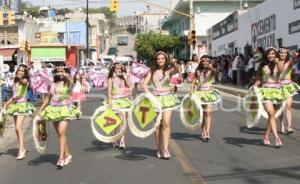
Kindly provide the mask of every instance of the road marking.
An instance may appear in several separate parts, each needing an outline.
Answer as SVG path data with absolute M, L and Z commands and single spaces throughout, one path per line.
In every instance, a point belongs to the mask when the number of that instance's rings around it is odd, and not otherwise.
M 184 172 L 187 176 L 188 177 L 192 184 L 206 184 L 205 180 L 203 178 L 198 172 L 192 165 L 191 163 L 186 156 L 183 151 L 175 141 L 171 139 L 170 142 L 170 147 L 174 153 L 182 168 Z

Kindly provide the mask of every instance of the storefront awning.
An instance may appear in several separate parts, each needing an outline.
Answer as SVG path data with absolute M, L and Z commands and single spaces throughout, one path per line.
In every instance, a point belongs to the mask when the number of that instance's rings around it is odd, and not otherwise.
M 15 48 L 11 48 L 7 49 L 0 49 L 0 55 L 2 55 L 4 59 L 4 61 L 12 61 L 13 57 L 13 56 L 16 52 L 17 49 Z
M 55 62 L 66 61 L 66 47 L 40 47 L 36 48 L 31 48 L 31 62 Z

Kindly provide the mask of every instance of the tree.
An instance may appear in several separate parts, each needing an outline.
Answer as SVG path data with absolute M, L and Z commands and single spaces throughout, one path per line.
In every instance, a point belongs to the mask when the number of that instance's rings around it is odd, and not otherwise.
M 179 37 L 175 36 L 165 35 L 163 35 L 159 33 L 147 33 L 149 34 L 138 35 L 136 41 L 135 46 L 135 50 L 140 58 L 147 59 L 148 61 L 153 59 L 154 54 L 159 51 L 163 51 L 167 53 L 171 53 L 174 49 L 175 47 L 179 45 L 180 41 L 179 42 Z
M 22 12 L 26 11 L 28 14 L 33 16 L 34 17 L 38 17 L 40 13 L 39 12 L 40 7 L 39 6 L 35 6 L 28 2 L 22 2 L 21 6 Z
M 113 11 L 112 13 L 108 7 L 102 7 L 98 8 L 89 8 L 89 12 L 90 14 L 103 13 L 108 20 L 109 20 L 109 24 L 111 28 L 114 28 L 116 25 L 116 14 L 113 13 Z M 86 11 L 87 11 L 85 7 L 84 9 L 83 7 L 82 12 L 86 13 Z

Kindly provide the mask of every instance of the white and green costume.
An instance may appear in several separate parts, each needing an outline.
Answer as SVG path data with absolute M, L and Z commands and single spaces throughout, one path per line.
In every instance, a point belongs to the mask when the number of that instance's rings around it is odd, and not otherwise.
M 74 119 L 82 113 L 74 106 L 70 97 L 71 97 L 71 91 L 70 87 L 64 85 L 64 82 L 58 82 L 52 84 L 50 90 L 50 92 L 52 96 L 50 103 L 40 114 L 40 115 L 44 120 L 48 121 L 57 122 L 65 120 Z
M 300 89 L 299 85 L 298 85 L 292 81 L 291 77 L 292 75 L 292 68 L 289 64 L 288 61 L 286 64 L 285 62 L 284 70 L 281 74 L 279 78 L 279 80 L 282 85 L 282 91 L 285 99 L 287 99 L 289 97 L 296 95 L 299 90 L 300 92 Z
M 112 80 L 112 108 L 115 109 L 119 109 L 122 111 L 129 111 L 130 108 L 132 104 L 131 100 L 129 99 L 130 93 L 130 88 L 127 86 L 126 85 L 124 80 L 118 77 L 113 77 Z M 107 105 L 107 101 L 104 101 L 103 104 L 106 105 Z
M 279 76 L 277 66 L 275 66 L 273 75 L 271 75 L 270 67 L 267 65 L 263 67 L 261 72 L 261 83 L 262 83 L 261 87 L 258 88 L 260 94 L 263 102 L 271 102 L 274 104 L 280 104 L 283 100 L 284 102 L 284 97 L 282 87 L 281 89 L 282 85 L 279 81 Z
M 10 116 L 21 115 L 28 115 L 32 114 L 35 110 L 35 108 L 29 101 L 28 103 L 27 94 L 28 87 L 27 85 L 23 85 L 19 83 L 15 83 L 13 87 L 13 95 L 12 100 L 13 100 L 12 104 L 8 106 L 7 112 Z
M 171 74 L 170 71 L 166 71 L 164 75 L 161 70 L 158 70 L 154 72 L 152 80 L 153 82 L 153 94 L 160 103 L 161 107 L 163 111 L 171 110 L 176 108 L 179 107 L 180 103 L 180 102 L 176 95 L 172 93 L 173 91 L 173 87 L 174 86 L 170 85 Z
M 196 86 L 196 91 L 194 91 L 192 95 L 196 96 L 201 102 L 201 104 L 215 104 L 220 102 L 221 100 L 221 96 L 218 90 L 214 89 L 213 85 L 212 85 L 214 81 L 214 76 L 213 76 L 211 71 L 205 72 L 207 73 L 203 72 L 197 71 Z

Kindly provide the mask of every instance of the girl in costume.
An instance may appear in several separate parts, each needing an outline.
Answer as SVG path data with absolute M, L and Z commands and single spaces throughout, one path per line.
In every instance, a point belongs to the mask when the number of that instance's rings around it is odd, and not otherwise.
M 210 140 L 210 136 L 211 120 L 212 105 L 220 102 L 221 98 L 220 94 L 217 90 L 213 88 L 213 83 L 215 79 L 216 71 L 216 69 L 212 66 L 211 59 L 209 56 L 206 55 L 201 58 L 200 64 L 196 70 L 195 78 L 192 83 L 191 90 L 191 94 L 196 96 L 200 100 L 203 105 L 204 113 L 204 119 L 202 125 L 202 137 L 203 141 L 207 142 Z
M 192 61 L 191 61 L 187 64 L 185 69 L 188 75 L 187 78 L 188 81 L 191 82 L 193 81 L 195 75 L 195 71 L 197 68 L 199 64 L 198 59 L 198 58 L 197 54 L 193 54 L 192 59 Z
M 282 84 L 279 81 L 279 77 L 283 70 L 283 64 L 279 62 L 276 56 L 276 48 L 268 48 L 265 53 L 264 58 L 262 62 L 259 67 L 258 72 L 257 80 L 254 85 L 259 86 L 258 90 L 262 98 L 263 105 L 268 115 L 268 121 L 267 130 L 264 136 L 263 141 L 265 145 L 270 145 L 269 136 L 270 133 L 273 132 L 275 137 L 275 143 L 276 147 L 282 146 L 282 142 L 277 132 L 275 117 L 276 111 L 278 109 L 278 105 L 280 105 L 284 99 L 283 93 L 281 88 Z
M 286 129 L 287 131 L 287 135 L 293 133 L 292 122 L 292 112 L 293 96 L 298 93 L 296 92 L 300 89 L 298 85 L 292 81 L 292 68 L 295 63 L 295 59 L 289 60 L 289 52 L 287 48 L 281 48 L 279 51 L 279 62 L 280 62 L 284 65 L 284 69 L 279 78 L 280 83 L 282 84 L 282 88 L 284 97 L 286 100 L 285 113 L 282 114 L 279 119 L 280 119 L 280 127 L 281 127 L 280 131 L 284 134 Z M 285 127 L 283 119 L 284 118 L 284 114 L 286 114 L 286 117 L 288 125 L 287 129 Z
M 167 54 L 163 52 L 158 52 L 155 56 L 155 65 L 148 74 L 143 84 L 143 89 L 144 87 L 145 92 L 149 92 L 148 85 L 150 81 L 154 84 L 153 94 L 161 104 L 163 110 L 162 121 L 161 125 L 157 128 L 155 136 L 156 137 L 157 153 L 157 158 L 170 159 L 171 158 L 168 148 L 169 142 L 171 129 L 170 125 L 172 110 L 176 108 L 180 105 L 180 101 L 178 100 L 177 96 L 173 94 L 173 88 L 170 84 L 171 77 L 180 71 L 179 67 L 176 63 L 173 67 L 170 67 L 170 63 L 169 58 Z
M 7 113 L 11 116 L 13 116 L 15 125 L 16 133 L 18 138 L 19 148 L 18 153 L 17 160 L 21 160 L 25 158 L 26 151 L 24 143 L 24 141 L 23 124 L 26 116 L 32 114 L 35 110 L 34 106 L 30 103 L 28 101 L 26 96 L 29 83 L 29 74 L 27 66 L 23 64 L 20 64 L 17 69 L 14 80 L 13 89 L 13 95 L 7 102 L 4 106 L 4 109 L 7 109 Z
M 108 101 L 105 101 L 104 104 L 108 104 L 110 108 L 114 109 L 115 108 L 121 109 L 122 113 L 123 114 L 119 115 L 126 119 L 126 115 L 125 112 L 129 110 L 132 104 L 129 98 L 131 94 L 130 89 L 129 75 L 125 75 L 125 68 L 119 63 L 114 63 L 110 69 L 108 76 Z M 118 148 L 122 150 L 125 149 L 125 136 L 122 136 L 120 140 L 113 143 L 113 146 Z
M 85 92 L 86 90 L 82 82 L 82 77 L 80 73 L 79 72 L 75 72 L 75 74 L 73 78 L 73 82 L 72 95 L 72 101 L 77 104 L 76 105 L 78 110 L 81 111 L 81 102 L 86 100 Z M 77 118 L 79 118 L 78 116 Z
M 46 98 L 40 109 L 38 113 L 43 120 L 47 121 L 51 121 L 54 123 L 54 127 L 58 135 L 59 141 L 59 160 L 57 161 L 57 165 L 58 169 L 62 169 L 64 165 L 70 164 L 72 160 L 72 156 L 70 152 L 66 135 L 67 130 L 70 119 L 73 119 L 80 115 L 80 111 L 73 105 L 70 99 L 71 93 L 71 82 L 69 78 L 69 72 L 67 68 L 64 63 L 59 63 L 54 70 L 54 78 L 52 86 L 51 84 L 50 92 Z
M 171 75 L 171 79 L 170 81 L 172 86 L 174 86 L 174 92 L 175 94 L 178 90 L 178 86 L 180 86 L 183 80 L 182 77 L 181 73 L 181 69 L 180 67 L 180 72 L 172 76 Z M 171 64 L 173 65 L 178 64 L 177 61 L 177 59 L 176 58 L 172 58 L 171 60 Z

